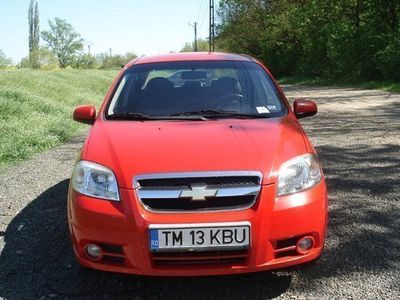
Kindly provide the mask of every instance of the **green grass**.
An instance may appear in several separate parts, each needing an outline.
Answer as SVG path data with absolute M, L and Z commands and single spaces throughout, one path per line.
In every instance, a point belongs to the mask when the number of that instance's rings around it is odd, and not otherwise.
M 384 90 L 390 92 L 395 92 L 400 93 L 400 82 L 380 81 L 343 81 L 324 79 L 315 78 L 299 77 L 283 77 L 278 80 L 280 84 L 296 84 L 316 86 L 328 86 L 349 87 L 353 87 L 365 89 L 377 89 Z
M 0 170 L 6 166 L 26 159 L 38 152 L 46 150 L 70 139 L 83 131 L 86 126 L 73 121 L 71 116 L 74 108 L 81 104 L 93 104 L 98 107 L 117 72 L 116 70 L 63 70 L 49 71 L 24 69 L 16 70 L 0 70 Z

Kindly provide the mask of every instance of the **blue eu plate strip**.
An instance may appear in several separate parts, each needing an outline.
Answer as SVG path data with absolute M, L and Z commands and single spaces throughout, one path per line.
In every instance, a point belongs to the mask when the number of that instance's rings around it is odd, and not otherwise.
M 158 231 L 157 229 L 150 229 L 150 248 L 151 250 L 155 250 L 159 248 Z

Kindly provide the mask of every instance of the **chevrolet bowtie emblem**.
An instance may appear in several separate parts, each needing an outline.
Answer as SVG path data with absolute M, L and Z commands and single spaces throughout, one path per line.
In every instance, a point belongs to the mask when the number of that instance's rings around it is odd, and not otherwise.
M 211 197 L 215 196 L 218 191 L 218 189 L 208 189 L 205 184 L 191 184 L 189 190 L 182 190 L 180 196 L 178 197 L 183 198 L 192 198 L 192 200 L 198 201 L 202 201 L 206 200 L 207 197 Z

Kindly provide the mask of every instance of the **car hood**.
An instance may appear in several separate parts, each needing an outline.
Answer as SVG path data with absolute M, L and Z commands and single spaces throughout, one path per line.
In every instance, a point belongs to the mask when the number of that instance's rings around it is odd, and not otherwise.
M 281 118 L 261 119 L 224 119 L 204 121 L 115 121 L 97 120 L 90 132 L 80 158 L 104 165 L 112 169 L 115 173 L 120 187 L 129 189 L 133 188 L 132 181 L 135 176 L 152 173 L 164 173 L 210 171 L 260 171 L 263 175 L 263 184 L 270 184 L 275 182 L 277 173 L 282 162 L 307 151 L 306 142 L 303 132 L 296 119 L 289 115 Z

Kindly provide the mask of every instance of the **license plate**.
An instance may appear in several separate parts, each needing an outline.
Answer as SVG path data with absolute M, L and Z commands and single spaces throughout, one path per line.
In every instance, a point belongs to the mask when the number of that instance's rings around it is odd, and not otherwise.
M 236 249 L 247 248 L 250 244 L 250 222 L 241 222 L 239 223 L 227 223 L 207 224 L 161 225 L 150 225 L 149 229 L 150 243 L 149 247 L 151 251 L 164 250 L 205 250 L 219 248 Z

